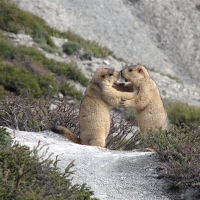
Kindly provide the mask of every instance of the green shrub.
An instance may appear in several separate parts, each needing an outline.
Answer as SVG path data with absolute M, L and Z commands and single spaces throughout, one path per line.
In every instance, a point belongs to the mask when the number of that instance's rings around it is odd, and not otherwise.
M 109 48 L 103 47 L 97 43 L 95 42 L 88 41 L 83 38 L 80 36 L 69 31 L 69 32 L 66 33 L 65 36 L 69 41 L 73 41 L 80 44 L 85 50 L 90 51 L 92 52 L 94 57 L 104 58 L 110 55 L 114 56 L 113 52 L 108 49 Z
M 44 148 L 38 144 L 38 146 L 32 150 L 26 146 L 21 146 L 18 144 L 14 144 L 11 148 L 0 151 L 0 199 L 9 200 L 9 199 L 16 200 L 48 200 L 54 200 L 56 199 L 61 200 L 65 199 L 74 200 L 79 200 L 83 199 L 85 200 L 96 199 L 91 197 L 94 193 L 84 184 L 81 185 L 77 184 L 73 185 L 70 176 L 75 172 L 70 170 L 74 165 L 72 161 L 66 168 L 64 172 L 61 172 L 57 165 L 59 161 L 57 157 L 55 161 L 51 160 L 47 154 L 47 151 L 43 151 Z
M 180 125 L 183 123 L 187 124 L 188 125 L 192 125 L 200 126 L 200 108 L 193 106 L 189 106 L 189 105 L 177 102 L 178 103 L 172 103 L 168 106 L 167 107 L 167 111 L 168 117 L 171 123 L 176 125 Z
M 139 133 L 140 132 L 135 129 L 135 125 L 133 121 L 128 121 L 124 119 L 121 115 L 117 114 L 112 114 L 111 117 L 110 131 L 107 138 L 106 139 L 106 148 L 114 150 L 132 150 L 137 148 L 138 146 L 138 142 L 140 141 L 141 137 Z
M 37 75 L 31 73 L 25 69 L 23 68 L 18 68 L 14 66 L 7 63 L 0 63 L 0 85 L 3 85 L 3 89 L 4 88 L 8 91 L 13 92 L 18 95 L 23 94 L 28 90 L 26 89 L 30 89 L 32 90 L 32 94 L 30 96 L 31 98 L 35 98 L 47 96 L 51 96 L 58 90 L 56 82 L 56 80 L 51 74 L 47 74 L 39 76 L 35 76 Z M 74 95 L 73 94 L 74 90 L 76 92 L 75 88 L 70 94 Z M 1 94 L 4 96 L 5 92 Z
M 29 88 L 35 93 L 31 97 L 40 97 L 48 95 L 52 95 L 54 93 L 63 90 L 65 87 L 65 94 L 68 88 L 70 88 L 68 93 L 73 97 L 82 98 L 81 92 L 76 90 L 74 86 L 66 87 L 66 83 L 60 84 L 59 79 L 64 76 L 71 80 L 78 81 L 86 87 L 88 83 L 88 79 L 84 75 L 78 68 L 74 63 L 67 63 L 60 62 L 46 58 L 42 53 L 33 48 L 22 46 L 15 46 L 9 41 L 8 37 L 4 37 L 2 33 L 2 39 L 0 36 L 0 64 L 1 76 L 0 85 L 2 85 L 0 94 L 1 96 L 5 95 L 5 90 L 11 91 L 17 94 L 21 94 Z M 53 75 L 51 72 L 57 74 L 57 76 Z M 13 65 L 7 64 L 12 63 Z
M 28 12 L 20 10 L 17 6 L 10 1 L 2 0 L 0 0 L 0 28 L 6 31 L 17 33 L 22 30 L 25 30 L 26 33 L 31 35 L 33 38 L 38 39 L 38 38 L 43 40 L 44 42 L 53 47 L 55 46 L 52 39 L 51 38 L 46 29 L 47 26 L 45 21 L 38 17 Z
M 81 91 L 76 91 L 75 86 L 70 84 L 70 83 L 67 82 L 59 88 L 59 91 L 64 95 L 72 96 L 73 97 L 77 99 L 77 100 L 81 100 L 83 96 Z
M 58 88 L 57 83 L 55 77 L 50 74 L 44 74 L 46 75 L 37 76 L 37 78 L 36 79 L 40 87 L 42 96 L 48 96 L 52 97 L 53 93 L 54 95 L 57 90 L 58 92 Z M 73 92 L 75 91 L 76 92 L 75 88 Z M 34 88 L 29 88 L 32 89 Z
M 80 44 L 87 50 L 92 52 L 94 57 L 101 58 L 105 58 L 109 56 L 110 55 L 112 55 L 114 58 L 114 56 L 113 52 L 106 47 L 104 47 L 95 42 L 85 42 Z M 115 58 L 117 58 L 116 55 Z
M 57 49 L 50 46 L 46 44 L 41 43 L 40 42 L 39 47 L 45 51 L 46 52 L 48 52 L 52 54 L 58 54 L 60 56 L 64 55 L 63 54 L 63 52 L 62 52 Z
M 12 59 L 14 58 L 14 54 L 15 52 L 13 47 L 10 41 L 8 41 L 8 39 L 4 37 L 1 38 L 1 37 L 0 38 L 0 60 L 7 59 Z M 1 34 L 0 36 L 3 36 Z
M 70 55 L 74 54 L 80 49 L 81 49 L 80 43 L 79 45 L 77 42 L 67 42 L 65 43 L 64 43 L 62 47 L 64 52 L 68 55 Z
M 6 130 L 5 128 L 1 127 L 0 128 L 0 151 L 4 149 L 10 148 L 12 143 L 12 139 L 10 135 Z
M 18 46 L 16 50 L 18 52 L 17 55 L 17 56 L 20 60 L 24 60 L 28 58 L 34 63 L 44 68 L 48 69 L 59 76 L 65 76 L 69 79 L 80 82 L 82 85 L 87 86 L 88 82 L 88 80 L 78 67 L 73 63 L 69 63 L 67 64 L 63 62 L 59 62 L 51 59 L 46 58 L 42 53 L 33 48 L 21 46 Z
M 200 144 L 200 132 L 199 128 L 195 129 L 192 129 L 182 123 L 182 127 L 174 126 L 167 131 L 165 130 L 150 130 L 147 137 L 143 139 L 146 147 L 153 147 L 158 153 L 159 157 L 163 164 L 160 165 L 165 169 L 161 171 L 160 175 L 166 177 L 171 184 L 176 187 L 198 187 L 200 190 Z
M 30 90 L 26 94 L 17 96 L 13 94 L 11 94 L 4 98 L 0 102 L 0 126 L 9 127 L 16 130 L 27 131 L 35 131 L 35 132 L 47 130 L 51 125 L 59 123 L 74 130 L 76 129 L 75 133 L 79 133 L 78 112 L 76 107 L 68 104 L 68 102 L 66 98 L 59 99 L 59 94 L 57 99 L 51 99 L 53 98 L 35 99 L 30 102 Z M 54 109 L 53 110 L 52 105 L 54 105 Z
M 37 97 L 41 96 L 41 91 L 40 87 L 35 78 L 33 75 L 24 69 L 22 68 L 16 68 L 16 67 L 9 64 L 0 63 L 0 85 L 3 85 L 6 90 L 14 92 L 16 94 L 23 94 L 27 89 L 31 88 L 34 90 L 34 94 L 32 94 L 32 97 Z
M 129 109 L 125 109 L 125 119 L 129 121 L 134 121 L 136 125 L 137 123 L 136 124 L 137 120 L 137 114 L 136 110 L 132 108 L 127 108 Z
M 79 101 L 82 97 L 82 93 L 81 91 L 77 91 L 73 85 L 68 83 L 68 84 L 64 83 L 66 84 L 57 85 L 57 82 L 54 76 L 53 76 L 49 73 L 42 75 L 39 76 L 30 72 L 23 68 L 18 68 L 14 66 L 7 63 L 1 63 L 0 61 L 0 86 L 1 84 L 0 91 L 0 97 L 2 97 L 8 93 L 5 91 L 9 91 L 14 93 L 18 95 L 23 94 L 29 89 L 32 91 L 30 98 L 36 98 L 48 96 L 52 96 L 54 94 L 59 91 L 64 93 L 65 94 L 73 97 L 78 99 Z
M 1 98 L 7 95 L 8 95 L 8 91 L 5 90 L 4 86 L 0 85 L 0 101 L 1 99 Z

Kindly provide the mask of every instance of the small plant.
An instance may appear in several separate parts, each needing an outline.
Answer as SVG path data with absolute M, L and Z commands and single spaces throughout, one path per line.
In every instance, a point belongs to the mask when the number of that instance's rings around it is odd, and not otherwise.
M 178 126 L 182 124 L 183 123 L 188 124 L 186 125 L 191 125 L 200 126 L 200 108 L 194 106 L 190 106 L 186 104 L 179 102 L 175 102 L 177 103 L 170 103 L 167 107 L 167 112 L 169 119 L 171 123 L 176 125 Z
M 30 199 L 45 200 L 54 200 L 56 199 L 61 200 L 65 199 L 74 200 L 78 200 L 82 199 L 89 200 L 97 200 L 96 198 L 92 198 L 93 192 L 84 184 L 81 185 L 77 184 L 73 185 L 70 176 L 75 172 L 70 169 L 74 166 L 73 160 L 65 169 L 64 172 L 61 172 L 57 165 L 59 161 L 57 156 L 54 162 L 50 157 L 51 155 L 48 154 L 48 149 L 44 150 L 44 146 L 39 145 L 32 150 L 26 146 L 21 146 L 15 143 L 10 149 L 0 150 L 0 199 L 9 200 L 9 199 L 16 200 L 26 200 Z
M 0 39 L 0 61 L 6 59 L 10 59 L 11 57 L 11 60 L 14 56 L 14 52 L 15 54 L 14 48 L 11 48 L 11 44 L 12 45 L 10 41 L 5 37 L 3 37 L 3 34 L 0 34 L 0 36 L 2 36 Z
M 69 31 L 66 34 L 65 32 L 65 37 L 70 41 L 76 42 L 76 43 L 80 44 L 82 48 L 83 48 L 87 51 L 88 51 L 92 52 L 94 57 L 103 58 L 104 58 L 110 55 L 113 56 L 114 56 L 113 52 L 108 49 L 109 48 L 103 47 L 97 43 L 95 42 L 88 41 L 83 38 L 80 36 Z
M 74 88 L 76 87 L 68 82 L 65 82 L 65 84 L 61 84 L 63 85 L 59 87 L 59 91 L 64 95 L 72 96 L 73 97 L 77 99 L 77 100 L 81 100 L 83 95 L 82 96 L 82 92 L 80 91 L 78 91 Z
M 85 69 L 91 73 L 94 73 L 94 69 L 93 71 L 92 67 L 88 67 Z
M 12 65 L 8 64 L 0 63 L 0 85 L 3 85 L 6 90 L 11 91 L 18 95 L 21 94 L 23 94 L 26 89 L 31 88 L 35 91 L 34 92 L 33 96 L 37 97 L 41 95 L 41 92 L 40 87 L 37 81 L 36 82 L 36 77 L 35 77 L 30 73 L 24 69 L 20 68 L 17 68 Z
M 65 43 L 64 43 L 62 47 L 64 52 L 68 55 L 70 55 L 75 54 L 80 48 L 81 50 L 81 45 L 76 42 L 67 42 Z
M 0 151 L 4 149 L 10 148 L 12 143 L 12 139 L 10 135 L 6 130 L 5 128 L 1 127 L 0 128 Z
M 111 118 L 110 132 L 106 140 L 106 148 L 116 150 L 132 150 L 137 148 L 138 146 L 138 142 L 139 142 L 141 137 L 139 131 L 136 130 L 134 126 L 134 123 L 130 121 L 130 122 L 127 121 L 122 117 L 118 114 L 113 114 Z
M 11 94 L 0 102 L 0 126 L 4 126 L 23 131 L 43 131 L 48 129 L 52 125 L 62 125 L 72 130 L 73 134 L 80 135 L 79 124 L 79 106 L 69 104 L 67 98 L 60 98 L 58 94 L 57 99 L 51 99 L 47 98 L 42 100 L 37 100 L 29 101 L 29 92 L 25 95 L 21 95 L 17 96 Z M 140 138 L 139 132 L 135 130 L 135 126 L 132 122 L 128 122 L 123 118 L 116 114 L 111 116 L 111 123 L 110 132 L 108 136 L 107 141 L 106 147 L 110 149 L 131 150 L 137 147 L 137 143 Z
M 127 121 L 131 121 L 134 122 L 135 126 L 138 125 L 137 122 L 137 114 L 136 110 L 132 108 L 128 108 L 127 110 L 126 108 L 124 114 L 125 112 L 125 118 Z
M 11 94 L 5 98 L 0 102 L 0 126 L 10 127 L 17 130 L 26 131 L 43 131 L 48 129 L 51 125 L 55 124 L 59 124 L 64 125 L 70 128 L 77 133 L 79 128 L 78 119 L 78 111 L 74 105 L 69 106 L 67 98 L 63 98 L 53 99 L 47 98 L 43 100 L 36 99 L 31 101 L 29 96 L 30 92 L 29 90 L 26 94 L 17 96 Z
M 77 66 L 75 63 L 67 63 L 60 62 L 46 58 L 42 53 L 37 50 L 33 48 L 22 46 L 15 46 L 11 43 L 9 39 L 0 32 L 0 51 L 0 65 L 1 77 L 0 84 L 1 88 L 0 97 L 4 96 L 6 93 L 6 91 L 10 91 L 16 94 L 23 94 L 25 90 L 30 89 L 33 91 L 32 98 L 38 98 L 46 96 L 52 96 L 54 93 L 63 91 L 64 90 L 66 94 L 78 99 L 79 101 L 82 97 L 82 92 L 76 90 L 74 86 L 66 80 L 71 80 L 77 81 L 87 87 L 88 80 Z M 64 83 L 60 81 L 63 77 L 65 79 Z M 68 82 L 68 84 L 65 83 Z
M 200 189 L 200 145 L 199 147 L 200 141 L 200 132 L 199 128 L 192 129 L 182 123 L 181 127 L 174 126 L 168 130 L 150 130 L 147 137 L 144 139 L 146 147 L 154 147 L 154 148 L 158 154 L 161 161 L 161 165 L 164 169 L 160 175 L 165 177 L 170 182 L 175 186 L 180 188 L 183 187 L 196 187 Z

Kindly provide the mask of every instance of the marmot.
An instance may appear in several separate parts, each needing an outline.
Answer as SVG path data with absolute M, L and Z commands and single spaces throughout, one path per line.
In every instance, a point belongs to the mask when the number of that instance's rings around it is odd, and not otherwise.
M 167 115 L 164 108 L 159 91 L 154 81 L 152 80 L 144 66 L 140 65 L 133 65 L 131 66 L 124 68 L 126 69 L 121 70 L 122 77 L 123 77 L 130 82 L 127 86 L 125 84 L 123 92 L 124 91 L 130 91 L 130 84 L 132 84 L 132 90 L 135 95 L 135 96 L 132 100 L 128 100 L 125 102 L 126 106 L 135 108 L 137 112 L 137 114 L 138 122 L 141 133 L 145 135 L 147 134 L 147 130 L 151 128 L 154 129 L 161 127 L 163 129 L 168 129 L 168 122 Z
M 76 137 L 77 136 L 69 131 L 69 130 L 62 126 L 54 126 L 50 128 L 54 132 L 60 133 L 72 141 L 79 144 L 96 146 L 105 147 L 105 141 L 110 129 L 110 108 L 122 105 L 127 100 L 131 100 L 134 96 L 134 92 L 121 92 L 116 90 L 113 86 L 117 87 L 117 81 L 120 77 L 120 72 L 116 72 L 114 68 L 100 68 L 96 70 L 96 71 L 86 90 L 83 98 L 80 104 L 79 118 L 80 128 L 80 139 Z

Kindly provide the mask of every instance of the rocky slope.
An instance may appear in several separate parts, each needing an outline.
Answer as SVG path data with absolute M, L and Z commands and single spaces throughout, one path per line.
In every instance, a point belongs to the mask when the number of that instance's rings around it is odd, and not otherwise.
M 98 0 L 94 1 L 90 0 L 85 1 L 79 0 L 53 0 L 49 1 L 33 0 L 31 2 L 27 0 L 12 0 L 18 4 L 20 8 L 30 11 L 46 20 L 49 25 L 62 31 L 70 30 L 84 37 L 84 38 L 98 42 L 114 51 L 117 56 L 134 63 L 142 63 L 154 70 L 150 72 L 158 85 L 163 97 L 184 101 L 192 105 L 200 106 L 199 74 L 200 66 L 200 13 L 198 5 L 198 0 L 186 0 L 182 1 L 178 0 L 172 1 L 168 0 L 164 1 L 158 0 L 147 1 L 133 0 L 115 0 L 114 2 L 110 0 Z M 84 68 L 88 64 L 79 63 L 79 66 Z M 178 79 L 170 78 L 172 76 Z

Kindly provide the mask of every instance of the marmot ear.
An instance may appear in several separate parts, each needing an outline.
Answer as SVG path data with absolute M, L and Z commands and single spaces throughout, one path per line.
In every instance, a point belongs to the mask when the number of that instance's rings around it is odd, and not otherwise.
M 101 78 L 105 78 L 105 75 L 103 74 L 102 73 Z
M 138 73 L 142 74 L 143 72 L 142 68 L 138 68 Z

